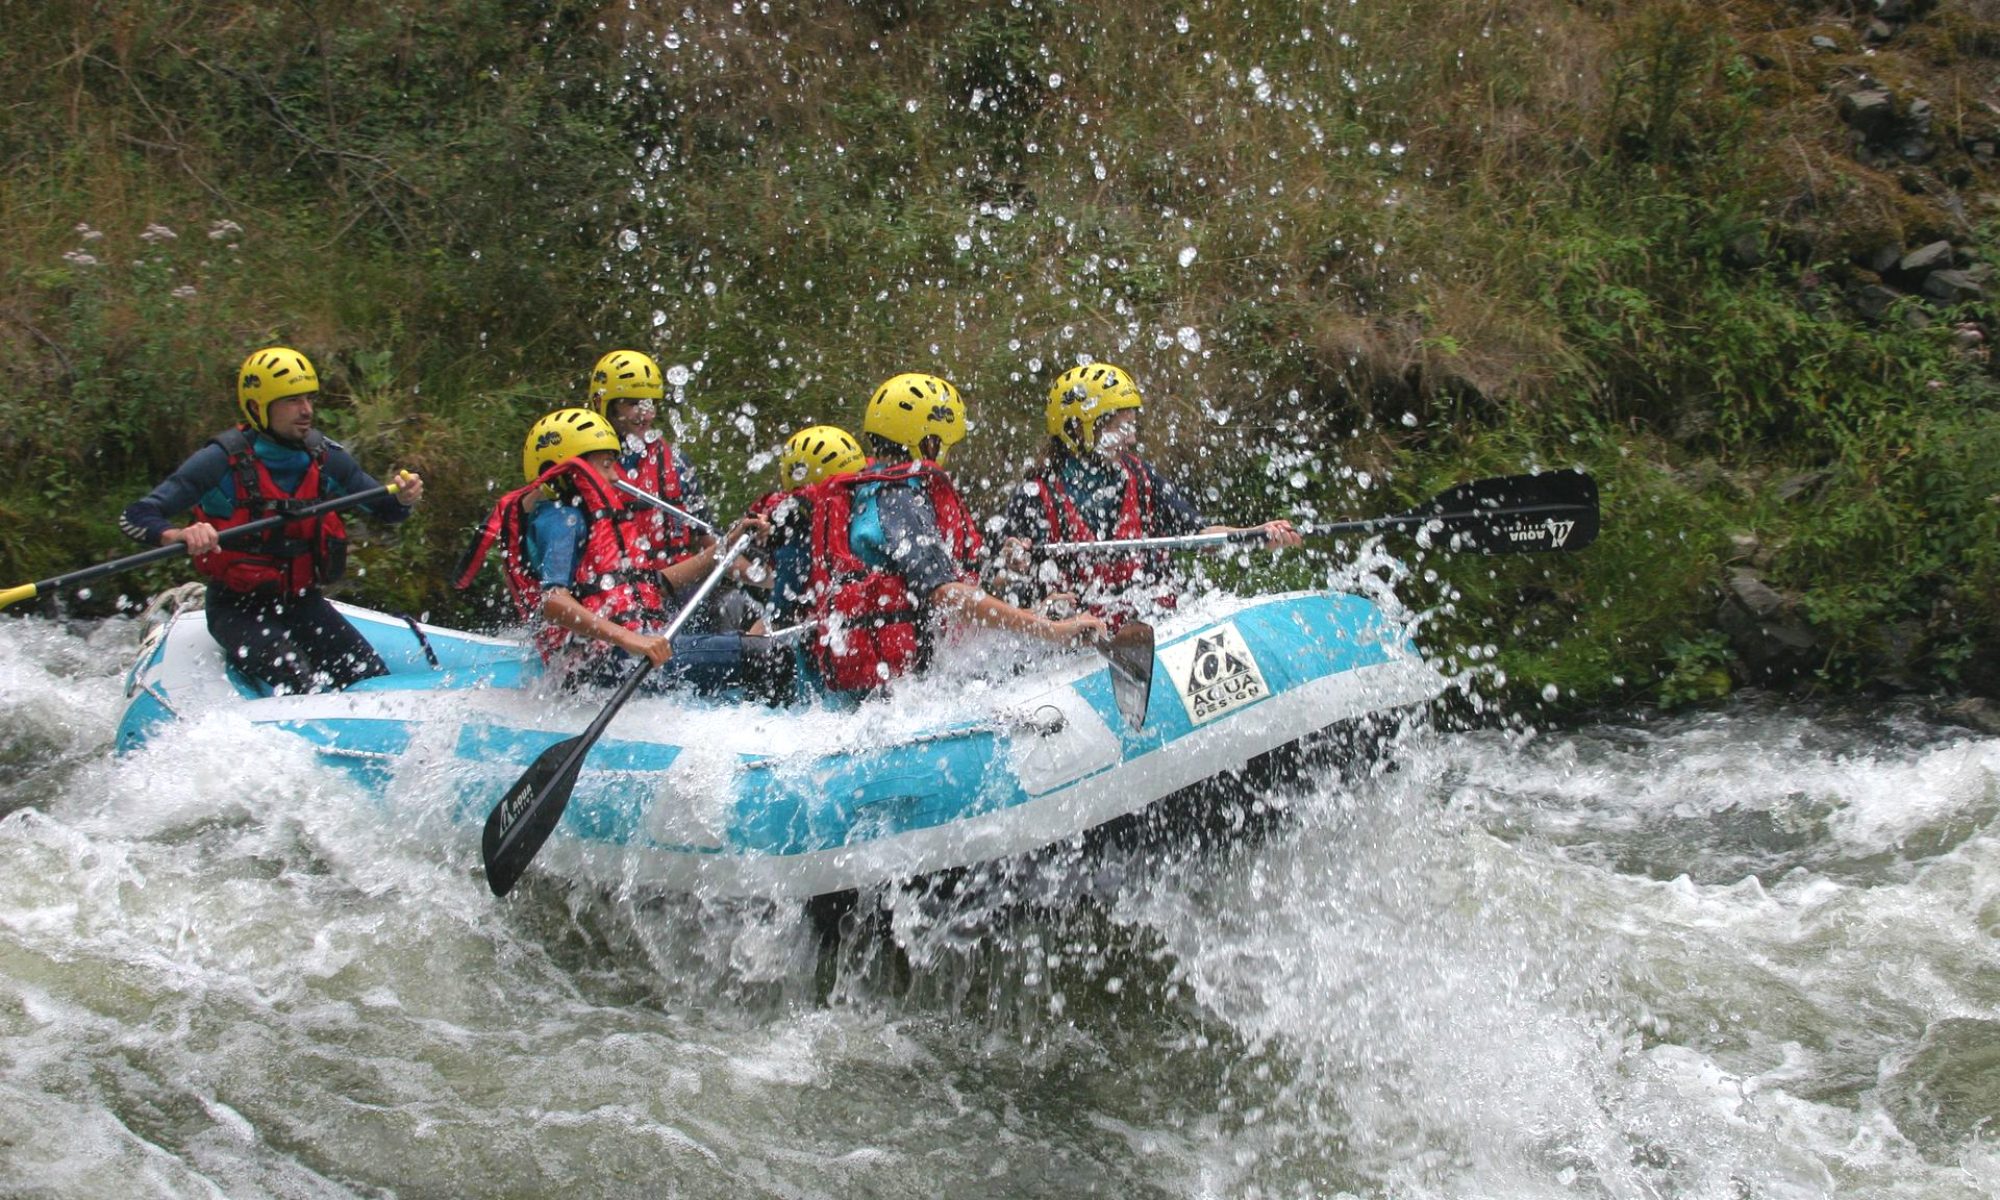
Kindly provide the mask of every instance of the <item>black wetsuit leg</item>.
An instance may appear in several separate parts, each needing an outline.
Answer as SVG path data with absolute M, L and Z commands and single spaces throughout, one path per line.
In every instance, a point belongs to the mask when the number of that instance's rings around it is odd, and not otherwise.
M 208 628 L 233 667 L 283 693 L 337 690 L 361 679 L 388 673 L 385 663 L 361 635 L 318 590 L 287 597 L 249 595 L 210 585 L 205 605 Z

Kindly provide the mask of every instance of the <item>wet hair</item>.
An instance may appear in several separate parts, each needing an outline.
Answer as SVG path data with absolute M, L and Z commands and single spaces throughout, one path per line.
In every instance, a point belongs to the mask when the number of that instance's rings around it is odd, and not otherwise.
M 892 463 L 915 461 L 922 456 L 923 441 L 914 449 L 906 447 L 899 443 L 874 433 L 866 434 L 870 457 Z M 942 439 L 934 434 L 927 434 L 923 440 L 934 440 L 940 443 L 938 448 L 942 452 Z
M 908 448 L 899 443 L 874 433 L 867 433 L 866 436 L 870 457 L 894 462 L 910 460 L 912 456 Z
M 1030 468 L 1030 478 L 1055 471 L 1064 463 L 1079 457 L 1061 438 L 1051 435 L 1048 439 L 1039 463 Z

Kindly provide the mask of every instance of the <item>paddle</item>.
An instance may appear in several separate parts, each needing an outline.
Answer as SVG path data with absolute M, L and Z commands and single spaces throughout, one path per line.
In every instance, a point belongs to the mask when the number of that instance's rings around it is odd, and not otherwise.
M 1594 541 L 1600 527 L 1596 481 L 1586 473 L 1569 470 L 1474 480 L 1450 489 L 1415 508 L 1387 516 L 1300 527 L 1300 534 L 1309 537 L 1408 530 L 1446 536 L 1445 549 L 1491 554 L 1580 550 Z M 1125 552 L 1211 547 L 1264 542 L 1264 532 L 1255 529 L 1223 533 L 1085 542 L 1044 543 L 1035 549 L 1057 553 Z
M 1113 688 L 1114 702 L 1129 726 L 1135 732 L 1142 728 L 1148 711 L 1154 666 L 1154 630 L 1148 623 L 1130 620 L 1111 637 L 1097 643 L 1096 648 L 1106 657 Z
M 654 667 L 650 659 L 642 659 L 583 733 L 553 744 L 542 752 L 495 806 L 485 824 L 481 843 L 488 884 L 496 898 L 507 895 L 562 817 L 588 751 Z M 726 548 L 708 577 L 681 608 L 662 635 L 671 640 L 752 540 L 747 534 Z
M 187 550 L 184 543 L 176 542 L 49 579 L 0 590 L 0 609 L 49 591 L 72 586 L 184 554 Z M 283 514 L 262 518 L 219 531 L 218 541 L 224 544 L 304 518 L 348 508 L 397 491 L 396 485 L 388 484 L 359 492 L 323 500 Z
M 622 479 L 612 479 L 612 486 L 631 497 L 676 517 L 707 534 L 719 537 L 721 533 L 713 525 L 674 505 Z

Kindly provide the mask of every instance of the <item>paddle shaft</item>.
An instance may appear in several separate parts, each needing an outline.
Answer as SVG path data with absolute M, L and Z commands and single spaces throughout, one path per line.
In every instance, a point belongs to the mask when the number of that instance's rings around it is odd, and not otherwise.
M 1083 542 L 1056 542 L 1037 545 L 1035 550 L 1058 553 L 1125 552 L 1207 548 L 1231 545 L 1253 545 L 1263 543 L 1268 536 L 1260 529 L 1247 529 L 1221 533 Z M 1301 537 L 1334 536 L 1355 533 L 1370 533 L 1442 523 L 1479 519 L 1489 514 L 1473 512 L 1460 513 L 1408 514 L 1295 527 Z M 1552 504 L 1508 509 L 1508 515 L 1515 517 L 1567 514 L 1576 510 L 1574 505 Z
M 0 590 L 0 610 L 22 600 L 32 599 L 44 592 L 69 587 L 184 554 L 187 548 L 183 542 L 174 542 L 132 555 L 37 582 Z M 223 544 L 279 527 L 294 521 L 354 506 L 397 491 L 396 485 L 390 484 L 313 503 L 287 513 L 267 517 L 218 531 L 218 541 Z
M 631 497 L 676 517 L 712 536 L 720 536 L 720 532 L 711 524 L 676 506 L 622 479 L 613 479 L 612 483 L 614 487 Z
M 1332 536 L 1353 533 L 1369 533 L 1394 529 L 1419 528 L 1435 523 L 1449 525 L 1489 520 L 1495 515 L 1481 510 L 1446 513 L 1406 513 L 1379 518 L 1361 519 L 1308 526 L 1298 529 L 1302 536 Z M 1511 507 L 1503 514 L 1509 518 L 1566 515 L 1578 512 L 1575 504 L 1552 503 Z M 1262 540 L 1261 532 L 1255 538 Z
M 1477 547 L 1489 553 L 1507 550 L 1582 548 L 1595 534 L 1597 511 L 1595 485 L 1579 473 L 1567 472 L 1538 476 L 1520 476 L 1476 481 L 1439 494 L 1426 507 L 1392 515 L 1299 527 L 1297 533 L 1308 538 L 1438 527 L 1444 530 L 1493 529 L 1509 524 L 1517 528 L 1535 518 L 1585 521 L 1584 528 L 1575 545 L 1551 538 L 1548 545 L 1484 545 Z M 1086 542 L 1051 542 L 1035 547 L 1036 551 L 1061 554 L 1124 553 L 1260 544 L 1268 537 L 1261 528 L 1217 533 Z M 1509 488 L 1531 493 L 1531 501 L 1518 503 L 1506 499 Z

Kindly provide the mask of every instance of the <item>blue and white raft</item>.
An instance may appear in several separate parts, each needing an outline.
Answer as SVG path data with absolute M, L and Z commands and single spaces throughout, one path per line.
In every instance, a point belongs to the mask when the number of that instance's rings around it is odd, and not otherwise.
M 1362 595 L 1302 591 L 1256 598 L 1212 597 L 1158 623 L 1152 703 L 1142 728 L 1121 721 L 1104 660 L 1088 652 L 1057 654 L 982 674 L 937 672 L 854 708 L 811 703 L 785 709 L 668 694 L 634 698 L 591 750 L 561 823 L 536 859 L 538 869 L 602 884 L 718 894 L 805 898 L 1005 859 L 1076 839 L 1324 730 L 1419 709 L 1445 689 L 1446 681 L 1415 652 L 1406 629 Z M 460 632 L 341 605 L 392 671 L 333 694 L 271 696 L 227 668 L 197 606 L 184 607 L 153 629 L 130 674 L 117 748 L 132 751 L 174 719 L 225 710 L 302 737 L 329 763 L 345 769 L 391 811 L 420 804 L 418 817 L 443 813 L 472 840 L 496 801 L 544 749 L 586 727 L 603 699 L 553 690 L 525 642 Z

